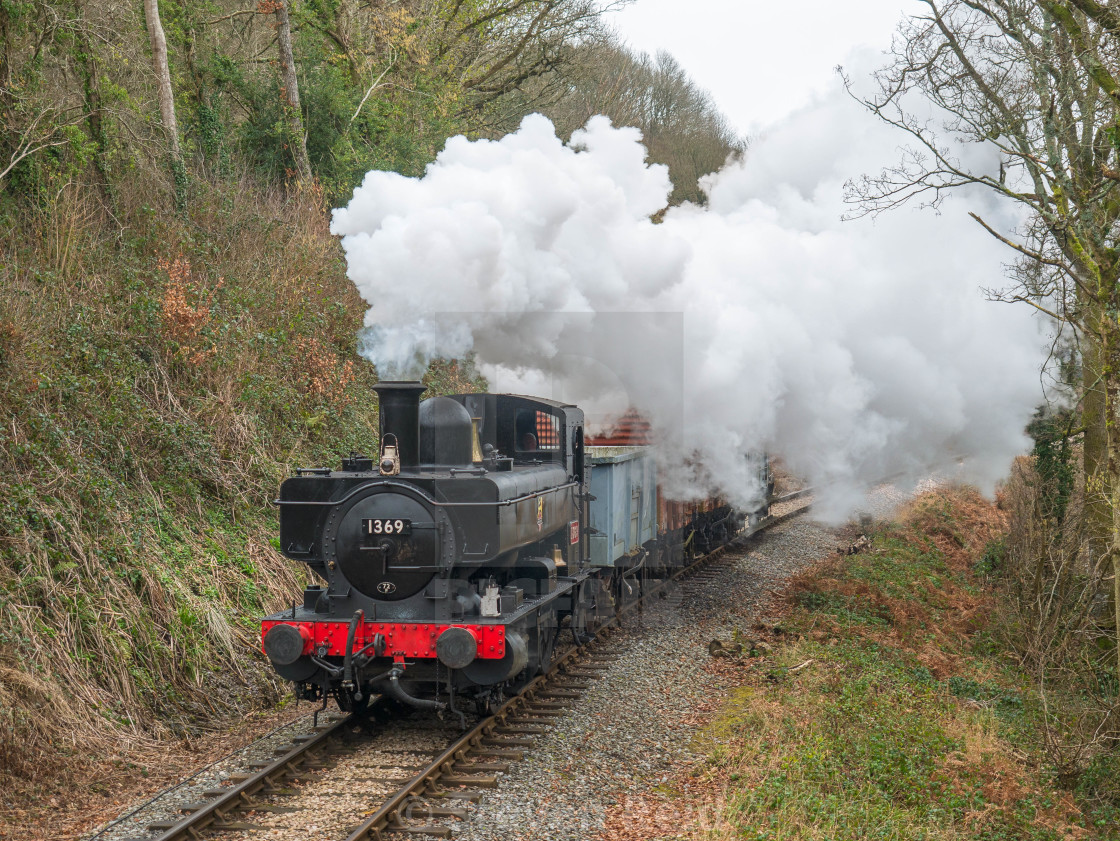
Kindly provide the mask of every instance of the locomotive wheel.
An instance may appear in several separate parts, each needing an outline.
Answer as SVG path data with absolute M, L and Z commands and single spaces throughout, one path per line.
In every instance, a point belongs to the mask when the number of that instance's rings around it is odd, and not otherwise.
M 553 625 L 545 630 L 533 633 L 535 638 L 538 633 L 545 638 L 540 640 L 535 640 L 538 662 L 534 671 L 534 675 L 544 674 L 550 667 L 557 637 L 557 628 Z

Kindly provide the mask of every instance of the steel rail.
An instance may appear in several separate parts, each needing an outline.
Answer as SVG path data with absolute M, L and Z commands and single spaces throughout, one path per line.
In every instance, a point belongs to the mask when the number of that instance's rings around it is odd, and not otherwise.
M 347 837 L 347 841 L 361 841 L 365 839 L 383 839 L 384 833 L 401 824 L 401 807 L 409 799 L 432 791 L 432 786 L 444 772 L 449 772 L 453 763 L 462 758 L 472 749 L 480 746 L 481 741 L 489 736 L 513 713 L 530 704 L 535 698 L 536 693 L 562 672 L 562 667 L 574 661 L 586 652 L 586 646 L 573 646 L 556 661 L 547 673 L 534 679 L 516 696 L 506 701 L 497 712 L 477 724 L 448 748 L 395 793 L 374 813 Z
M 319 751 L 326 747 L 336 736 L 358 721 L 357 716 L 351 715 L 339 719 L 323 727 L 314 735 L 297 744 L 266 767 L 242 781 L 230 787 L 228 792 L 210 799 L 151 841 L 179 841 L 183 839 L 198 839 L 198 833 L 213 825 L 226 823 L 229 815 L 252 805 L 251 798 L 263 790 L 274 788 L 276 783 L 285 778 L 295 776 L 305 762 L 318 758 Z
M 814 493 L 815 488 L 811 486 L 790 492 L 771 500 L 771 505 L 794 500 Z

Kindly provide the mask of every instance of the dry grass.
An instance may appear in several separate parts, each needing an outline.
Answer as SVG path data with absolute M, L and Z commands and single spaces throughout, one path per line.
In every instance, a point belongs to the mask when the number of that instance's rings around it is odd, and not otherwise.
M 1063 783 L 1102 803 L 1120 803 L 1117 748 L 1120 743 L 1120 718 L 1111 599 L 1112 583 L 1107 554 L 1094 550 L 1080 522 L 1084 502 L 1081 476 L 1072 476 L 1072 493 L 1064 518 L 1054 515 L 1053 488 L 1037 470 L 1035 459 L 1018 459 L 1003 498 L 1010 515 L 1010 529 L 998 562 L 989 572 L 1002 597 L 992 625 L 992 634 L 1030 670 L 1044 708 L 1042 727 L 1045 754 Z M 1069 454 L 1075 464 L 1078 458 L 1076 450 Z
M 992 595 L 974 588 L 966 575 L 989 543 L 1007 530 L 1008 514 L 982 497 L 974 488 L 950 487 L 924 495 L 905 507 L 898 516 L 900 528 L 922 536 L 925 551 L 936 552 L 945 568 L 944 574 L 923 575 L 907 581 L 903 587 L 887 574 L 852 576 L 851 568 L 860 561 L 837 553 L 810 571 L 791 579 L 784 608 L 787 612 L 816 599 L 837 598 L 859 607 L 857 613 L 871 615 L 883 621 L 860 632 L 880 644 L 909 648 L 939 680 L 953 675 L 961 647 L 986 622 L 995 602 Z M 814 633 L 835 636 L 846 634 L 852 621 L 842 610 L 839 614 L 822 613 L 813 617 Z M 880 555 L 890 549 L 877 545 L 872 551 Z
M 61 838 L 75 838 L 116 817 L 130 804 L 164 790 L 203 766 L 222 758 L 246 745 L 261 735 L 308 712 L 311 705 L 302 704 L 251 713 L 239 720 L 230 722 L 218 732 L 209 732 L 183 738 L 124 740 L 107 747 L 95 762 L 84 763 L 76 772 L 81 775 L 79 785 L 63 776 L 56 776 L 42 783 L 17 783 L 3 795 L 4 819 L 0 824 L 0 838 L 12 841 L 57 841 Z M 76 749 L 85 748 L 80 741 Z
M 1010 516 L 998 497 L 994 506 L 974 488 L 963 486 L 946 486 L 920 496 L 904 508 L 899 517 L 900 524 L 930 540 L 953 571 L 960 574 L 968 573 L 989 542 L 1007 533 Z
M 301 364 L 297 374 L 307 392 L 328 402 L 338 408 L 343 408 L 351 402 L 351 396 L 348 391 L 355 378 L 353 359 L 340 359 L 337 354 L 327 348 L 317 338 L 309 337 L 298 340 L 296 346 Z
M 161 258 L 158 264 L 160 269 L 167 274 L 168 278 L 162 300 L 161 317 L 166 338 L 178 346 L 178 354 L 192 365 L 198 365 L 217 353 L 217 348 L 204 334 L 204 330 L 211 320 L 214 298 L 225 281 L 219 277 L 214 287 L 205 293 L 201 292 L 192 277 L 190 261 L 180 257 L 173 260 Z

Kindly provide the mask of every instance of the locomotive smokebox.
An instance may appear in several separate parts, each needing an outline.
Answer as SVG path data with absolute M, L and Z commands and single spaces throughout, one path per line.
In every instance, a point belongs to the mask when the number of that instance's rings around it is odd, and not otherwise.
M 379 417 L 381 441 L 383 445 L 390 434 L 395 437 L 398 449 L 400 468 L 404 470 L 415 469 L 419 463 L 419 409 L 420 395 L 427 389 L 422 383 L 415 381 L 384 381 L 373 386 L 379 397 Z

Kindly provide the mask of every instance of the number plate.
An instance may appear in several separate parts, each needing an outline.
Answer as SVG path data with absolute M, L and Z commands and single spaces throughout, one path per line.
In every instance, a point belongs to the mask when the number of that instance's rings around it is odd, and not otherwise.
M 368 536 L 391 536 L 410 535 L 412 531 L 412 524 L 411 519 L 393 518 L 362 519 L 362 529 L 364 534 Z

